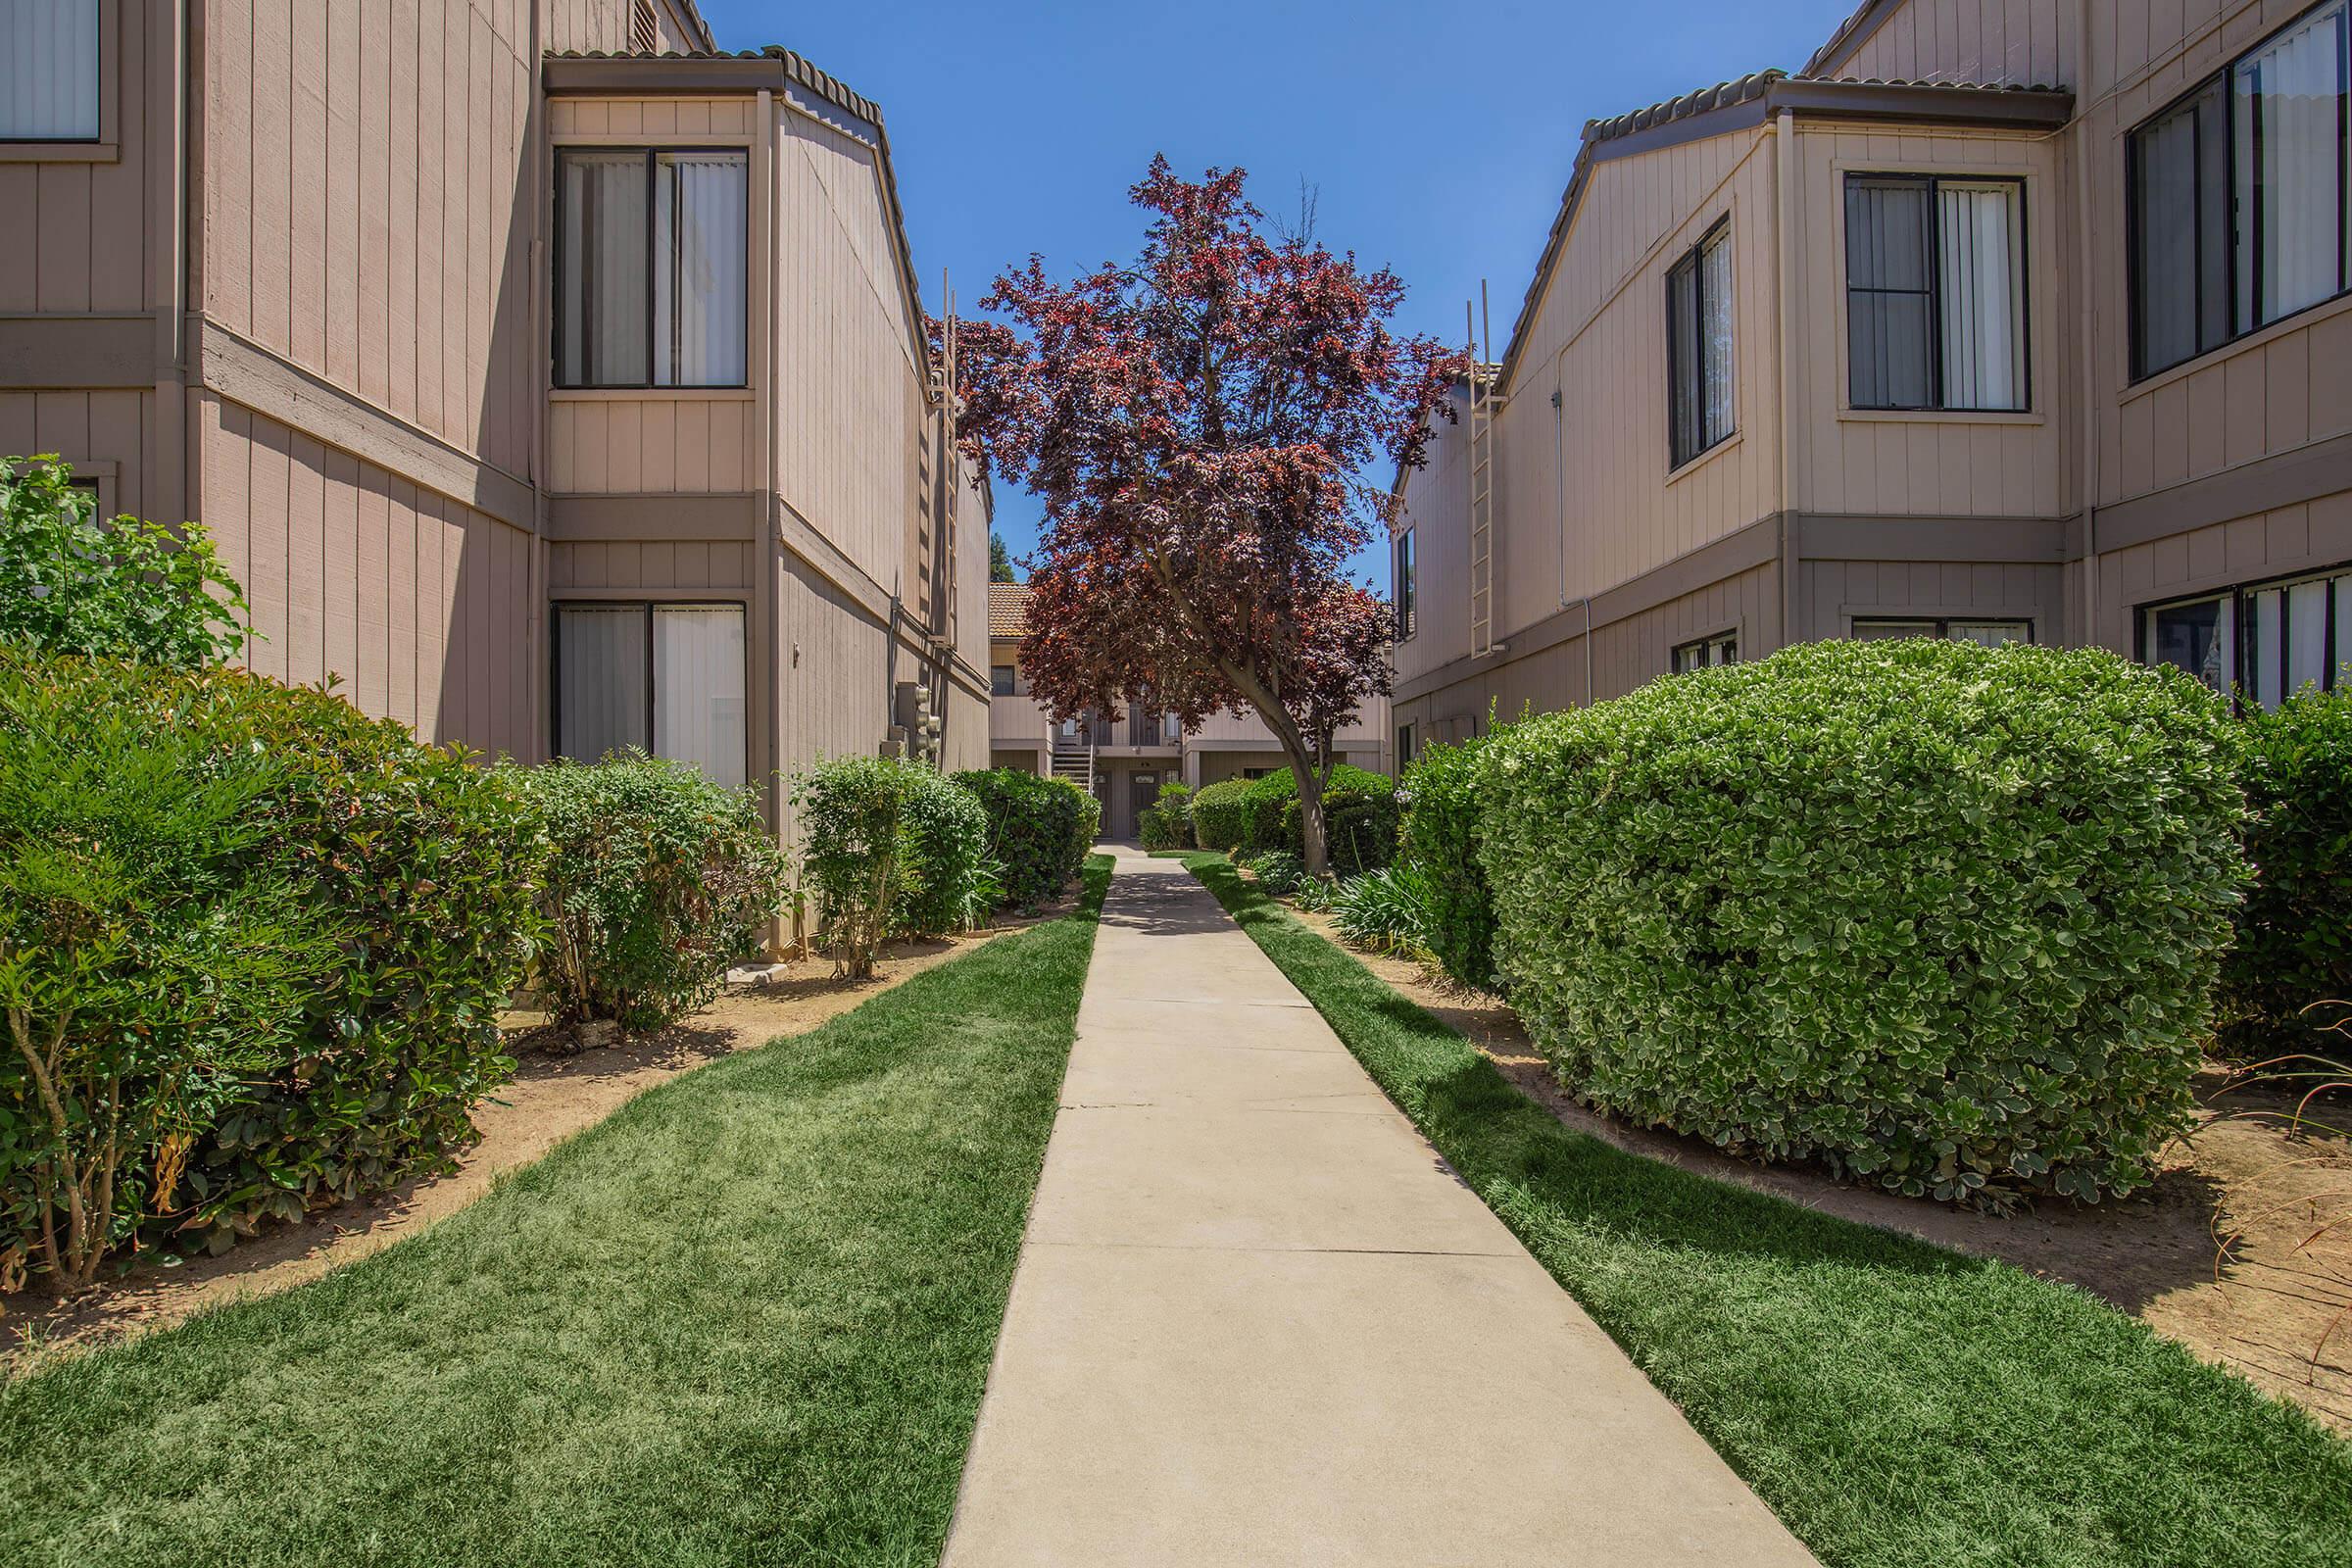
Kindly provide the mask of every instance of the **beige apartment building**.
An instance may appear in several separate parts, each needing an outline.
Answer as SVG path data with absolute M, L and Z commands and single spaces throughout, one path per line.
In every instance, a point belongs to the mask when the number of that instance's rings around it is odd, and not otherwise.
M 1212 714 L 1197 731 L 1183 732 L 1174 715 L 1134 706 L 1118 720 L 1089 714 L 1060 722 L 1029 693 L 1021 662 L 1029 589 L 1022 585 L 991 583 L 988 592 L 992 699 L 990 709 L 991 765 L 1063 777 L 1091 791 L 1102 805 L 1102 832 L 1110 839 L 1134 838 L 1138 812 L 1154 802 L 1162 783 L 1181 782 L 1196 788 L 1236 777 L 1255 777 L 1289 765 L 1271 730 L 1256 715 Z M 1389 731 L 1387 698 L 1374 697 L 1337 738 L 1342 760 L 1376 772 L 1384 767 L 1384 739 Z
M 794 54 L 720 55 L 691 0 L 0 0 L 0 195 L 19 220 L 0 255 L 0 451 L 61 453 L 96 487 L 103 509 L 210 526 L 252 602 L 254 668 L 295 682 L 336 678 L 353 702 L 430 737 L 528 760 L 634 745 L 692 760 L 726 782 L 766 781 L 815 758 L 927 741 L 954 767 L 986 759 L 985 498 L 955 457 L 878 108 Z
M 1488 716 L 1605 700 L 1660 675 L 1817 638 L 1929 635 L 2101 646 L 2274 701 L 2352 661 L 2352 297 L 2347 297 L 2347 0 L 1869 0 L 1792 76 L 1769 71 L 1588 125 L 1558 214 L 1498 363 L 1463 388 L 1425 469 L 1399 475 L 1396 748 L 1474 733 Z

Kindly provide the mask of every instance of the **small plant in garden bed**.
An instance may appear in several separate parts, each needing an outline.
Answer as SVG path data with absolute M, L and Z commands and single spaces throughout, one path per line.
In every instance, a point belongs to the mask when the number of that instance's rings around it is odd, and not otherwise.
M 590 1020 L 610 1019 L 634 1032 L 651 1032 L 706 1005 L 720 992 L 728 965 L 756 956 L 763 930 L 782 906 L 787 871 L 751 792 L 713 784 L 690 764 L 630 752 L 592 765 L 564 760 L 518 773 L 546 824 L 555 851 L 543 901 L 550 926 L 534 976 L 558 1026 L 573 1029 Z
M 1154 805 L 1139 813 L 1139 836 L 1146 851 L 1160 851 L 1190 848 L 1193 844 L 1190 806 L 1193 790 L 1177 780 L 1161 784 Z
M 1335 928 L 1348 941 L 1375 951 L 1424 955 L 1429 951 L 1429 934 L 1432 924 L 1429 894 L 1420 873 L 1411 866 L 1394 866 L 1371 871 L 1341 885 L 1331 906 Z
M 2133 667 L 2106 653 L 1920 641 L 1806 644 L 1760 662 L 1661 680 L 1618 700 L 1511 726 L 1479 752 L 1480 861 L 1494 893 L 1497 961 L 1514 1004 L 1571 1091 L 1613 1112 L 1779 1159 L 1814 1159 L 1910 1195 L 1993 1203 L 2035 1190 L 2089 1200 L 2145 1185 L 2156 1151 L 2186 1123 L 2217 973 L 2244 875 L 2233 728 L 2220 700 L 2178 671 Z

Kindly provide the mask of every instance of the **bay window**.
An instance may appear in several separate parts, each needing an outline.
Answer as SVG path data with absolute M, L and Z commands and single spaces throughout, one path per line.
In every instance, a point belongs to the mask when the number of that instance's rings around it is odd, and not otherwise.
M 1720 221 L 1669 270 L 1667 312 L 1670 399 L 1670 467 L 1679 467 L 1734 434 L 1734 321 L 1729 219 Z
M 2348 202 L 2347 94 L 2352 88 L 2352 0 L 2328 0 L 2305 13 L 2134 130 L 2129 140 L 2130 270 L 2133 374 L 2146 376 L 2347 291 L 2347 274 Z
M 2023 184 L 2020 180 L 1849 174 L 1845 187 L 1849 404 L 1859 410 L 2019 411 L 2028 407 Z
M 2143 609 L 2139 632 L 2142 662 L 2174 664 L 2219 692 L 2238 691 L 2246 701 L 2271 709 L 2306 688 L 2332 690 L 2347 680 L 2345 662 L 2352 658 L 2352 571 L 2338 569 L 2298 579 L 2247 586 Z
M 629 748 L 694 764 L 716 783 L 738 788 L 747 778 L 745 612 L 741 605 L 604 603 L 558 606 L 556 613 L 555 666 L 556 711 L 555 749 L 560 756 L 587 761 Z
M 0 0 L 0 141 L 94 142 L 100 138 L 100 0 Z
M 748 156 L 739 150 L 566 149 L 558 151 L 556 333 L 557 382 L 562 387 L 737 387 L 746 384 L 749 232 Z

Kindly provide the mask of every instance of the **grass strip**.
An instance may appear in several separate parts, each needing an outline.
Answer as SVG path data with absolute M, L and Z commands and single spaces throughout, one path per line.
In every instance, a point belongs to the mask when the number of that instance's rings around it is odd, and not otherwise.
M 1832 1568 L 1871 1565 L 2197 1565 L 2352 1564 L 2352 1450 L 2305 1413 L 2196 1358 L 2082 1291 L 1630 1154 L 1566 1126 L 1512 1086 L 1457 1033 L 1387 986 L 1347 952 L 1303 927 L 1215 853 L 1186 861 L 1451 1164 L 1779 1515 Z
M 994 941 L 898 986 L 813 1031 L 724 1059 L 650 1091 L 431 1230 L 307 1287 L 209 1313 L 167 1333 L 54 1364 L 0 1390 L 0 1562 L 19 1564 L 933 1564 L 943 1543 L 1054 1111 L 1110 861 L 1096 856 L 1078 914 Z

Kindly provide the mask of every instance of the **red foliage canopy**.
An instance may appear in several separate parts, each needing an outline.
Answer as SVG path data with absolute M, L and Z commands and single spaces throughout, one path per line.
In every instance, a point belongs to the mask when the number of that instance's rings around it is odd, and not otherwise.
M 1346 577 L 1346 564 L 1386 518 L 1390 492 L 1363 476 L 1376 458 L 1420 465 L 1431 419 L 1467 362 L 1430 337 L 1396 337 L 1387 325 L 1404 291 L 1392 271 L 1366 270 L 1305 234 L 1273 233 L 1244 193 L 1244 172 L 1210 170 L 1199 183 L 1178 178 L 1160 157 L 1130 197 L 1152 216 L 1138 260 L 1053 283 L 1038 257 L 999 277 L 981 306 L 1004 319 L 957 323 L 964 444 L 981 466 L 1027 485 L 1047 506 L 1023 655 L 1029 688 L 1062 717 L 1090 709 L 1113 716 L 1142 695 L 1192 727 L 1216 710 L 1258 711 L 1298 767 L 1328 777 L 1333 736 L 1368 695 L 1388 690 L 1389 608 L 1370 588 Z

